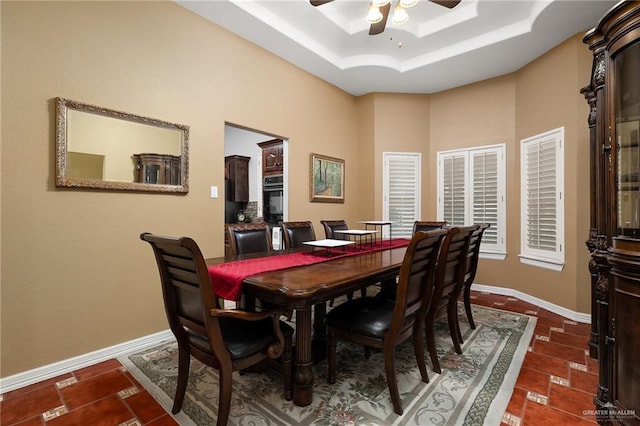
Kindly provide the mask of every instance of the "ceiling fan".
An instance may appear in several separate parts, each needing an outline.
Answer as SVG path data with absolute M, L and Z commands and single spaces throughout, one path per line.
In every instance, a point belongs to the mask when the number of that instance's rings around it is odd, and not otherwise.
M 371 3 L 369 7 L 377 8 L 379 11 L 378 19 L 370 24 L 369 35 L 376 35 L 382 33 L 385 29 L 391 6 L 391 1 L 389 1 L 382 6 L 378 7 Z M 434 3 L 451 9 L 460 3 L 461 0 L 427 0 Z M 317 7 L 335 0 L 310 0 L 310 4 Z M 413 4 L 417 3 L 417 0 L 414 0 Z M 405 15 L 405 20 L 409 17 Z

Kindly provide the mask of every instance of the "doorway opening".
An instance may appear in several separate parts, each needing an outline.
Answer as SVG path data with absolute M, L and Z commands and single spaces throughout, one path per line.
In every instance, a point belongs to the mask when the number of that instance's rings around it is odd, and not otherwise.
M 281 222 L 287 220 L 288 214 L 288 139 L 279 135 L 226 122 L 224 144 L 225 168 L 225 223 L 250 222 L 267 222 L 271 229 L 278 228 L 275 234 L 279 237 L 279 227 Z M 280 248 L 281 241 L 278 237 L 274 249 Z

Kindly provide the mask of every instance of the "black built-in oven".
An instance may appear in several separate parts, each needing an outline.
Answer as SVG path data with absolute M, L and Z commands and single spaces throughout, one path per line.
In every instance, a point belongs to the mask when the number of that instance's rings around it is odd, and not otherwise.
M 263 220 L 272 226 L 280 223 L 283 219 L 283 175 L 274 175 L 270 176 L 265 176 L 263 183 Z

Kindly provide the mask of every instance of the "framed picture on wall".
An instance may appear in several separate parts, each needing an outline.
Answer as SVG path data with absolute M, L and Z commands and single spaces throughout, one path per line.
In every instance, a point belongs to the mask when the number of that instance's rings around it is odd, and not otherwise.
M 310 202 L 344 203 L 345 161 L 340 159 L 312 153 L 310 156 Z

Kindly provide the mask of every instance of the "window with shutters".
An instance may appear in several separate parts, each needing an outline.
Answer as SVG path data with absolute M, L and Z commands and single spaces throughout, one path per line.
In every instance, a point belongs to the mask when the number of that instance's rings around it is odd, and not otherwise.
M 505 243 L 506 230 L 505 191 L 505 144 L 500 144 L 473 148 L 438 152 L 437 214 L 437 220 L 446 220 L 449 226 L 462 226 L 478 223 L 488 223 L 492 226 L 484 232 L 481 246 L 481 255 L 485 258 L 504 259 L 506 254 Z
M 405 153 L 383 152 L 383 220 L 391 221 L 393 237 L 411 237 L 415 220 L 420 220 L 421 190 L 420 182 L 421 170 L 421 153 Z M 388 227 L 384 227 L 383 232 L 388 232 Z
M 520 259 L 524 263 L 559 271 L 563 268 L 565 259 L 564 252 L 564 208 L 563 185 L 564 164 L 563 151 L 564 127 L 521 140 L 521 250 Z

